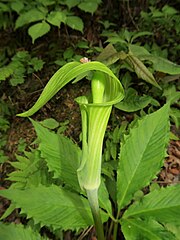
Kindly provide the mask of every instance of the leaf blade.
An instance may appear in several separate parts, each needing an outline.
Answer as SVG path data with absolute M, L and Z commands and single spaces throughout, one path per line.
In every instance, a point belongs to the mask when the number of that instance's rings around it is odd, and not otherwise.
M 50 31 L 50 25 L 46 22 L 44 21 L 33 25 L 28 29 L 28 33 L 31 37 L 32 39 L 33 44 L 37 38 L 41 37 Z
M 144 197 L 141 202 L 137 202 L 134 204 L 124 213 L 123 218 L 136 217 L 144 217 L 148 218 L 153 217 L 158 221 L 165 223 L 173 223 L 180 226 L 179 216 L 180 208 L 180 185 L 174 185 L 176 186 L 171 186 L 166 188 L 162 188 L 158 190 L 155 190 L 151 192 L 145 196 Z
M 1 238 L 4 240 L 12 240 L 16 239 L 21 240 L 27 239 L 25 240 L 45 240 L 45 238 L 43 238 L 36 232 L 32 232 L 34 231 L 30 228 L 23 228 L 25 227 L 21 224 L 8 224 L 10 225 L 0 223 L 0 228 Z
M 62 135 L 56 134 L 50 131 L 39 123 L 31 119 L 31 121 L 36 131 L 37 135 L 40 140 L 39 149 L 41 152 L 42 157 L 44 158 L 47 163 L 49 170 L 54 172 L 54 176 L 55 178 L 59 178 L 64 182 L 72 187 L 77 190 L 79 190 L 79 185 L 77 177 L 77 173 L 76 171 L 79 166 L 80 162 L 81 151 L 80 150 L 71 140 Z
M 121 224 L 123 233 L 124 233 L 126 240 L 137 240 L 141 239 L 152 240 L 167 240 L 171 239 L 172 240 L 176 240 L 175 236 L 170 232 L 166 229 L 160 224 L 154 220 L 152 219 L 148 220 L 134 219 L 127 219 L 123 220 L 122 218 Z
M 65 230 L 69 229 L 74 230 L 80 228 L 84 228 L 93 224 L 91 212 L 87 199 L 86 199 L 79 195 L 65 190 L 64 189 L 54 185 L 47 187 L 41 185 L 41 186 L 31 188 L 23 190 L 13 189 L 3 190 L 0 192 L 1 196 L 8 198 L 14 203 L 16 204 L 16 207 L 20 207 L 22 213 L 26 213 L 28 218 L 33 217 L 35 223 L 39 223 L 43 226 L 51 226 L 55 229 L 61 228 Z M 103 214 L 104 221 L 107 217 L 104 218 L 105 214 Z
M 67 16 L 66 20 L 66 24 L 73 29 L 77 30 L 81 32 L 83 32 L 84 25 L 82 19 L 76 16 Z
M 137 58 L 137 57 L 130 53 L 131 54 L 128 54 L 126 59 L 124 61 L 128 63 L 133 68 L 136 73 L 138 77 L 155 86 L 160 89 L 161 89 L 161 88 L 156 81 L 154 77 L 150 71 L 148 69 L 143 63 L 142 61 Z
M 167 104 L 157 111 L 151 114 L 144 117 L 139 123 L 138 127 L 131 130 L 130 135 L 126 138 L 125 143 L 121 145 L 120 159 L 118 169 L 117 189 L 118 203 L 119 209 L 121 209 L 130 202 L 132 198 L 134 193 L 149 184 L 151 180 L 155 177 L 158 172 L 163 164 L 163 160 L 165 156 L 165 151 L 167 142 L 169 138 L 169 124 L 168 120 L 169 116 L 169 104 Z M 151 169 L 151 171 L 148 170 Z

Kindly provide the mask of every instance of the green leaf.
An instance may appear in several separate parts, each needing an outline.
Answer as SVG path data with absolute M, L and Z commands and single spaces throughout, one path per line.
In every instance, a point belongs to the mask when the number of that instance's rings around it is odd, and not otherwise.
M 32 9 L 24 13 L 21 13 L 19 17 L 17 19 L 15 25 L 15 29 L 16 29 L 32 22 L 37 22 L 35 21 L 43 20 L 45 18 L 45 14 L 37 9 Z
M 40 37 L 44 35 L 50 31 L 50 25 L 44 21 L 43 22 L 32 25 L 28 30 L 28 34 L 30 35 L 32 39 L 32 42 L 33 44 L 35 40 Z
M 118 35 L 116 36 L 109 36 L 107 41 L 106 39 L 106 42 L 108 42 L 112 44 L 115 44 L 120 43 L 123 45 L 121 46 L 126 45 L 127 45 L 127 42 L 122 38 Z
M 19 1 L 15 1 L 11 3 L 11 8 L 18 13 L 24 8 L 24 6 L 23 2 Z
M 130 44 L 129 47 L 130 52 L 135 56 L 139 58 L 139 59 L 143 61 L 146 60 L 147 62 L 147 60 L 153 63 L 153 69 L 157 71 L 167 73 L 172 75 L 179 74 L 180 74 L 180 66 L 168 60 L 161 57 L 155 56 L 154 56 L 147 51 L 144 47 Z
M 40 122 L 42 126 L 43 126 L 50 129 L 54 129 L 58 127 L 59 127 L 59 121 L 58 123 L 55 119 L 51 118 L 47 118 L 49 119 L 46 119 Z
M 64 24 L 66 21 L 66 14 L 63 12 L 57 11 L 53 11 L 51 12 L 50 12 L 46 20 L 51 24 L 55 26 L 60 27 L 62 21 Z
M 132 219 L 122 219 L 121 223 L 122 231 L 124 235 L 126 240 L 143 240 L 141 239 L 150 240 L 176 240 L 175 235 L 170 232 L 166 229 L 159 223 L 154 220 L 150 220 Z
M 34 57 L 30 60 L 29 64 L 32 64 L 35 71 L 38 71 L 42 69 L 45 62 L 43 60 L 36 58 L 38 57 Z
M 149 56 L 147 55 L 151 55 L 147 50 L 147 49 L 141 46 L 140 46 L 133 44 L 129 44 L 128 47 L 130 52 L 134 55 L 139 58 L 139 56 L 145 55 Z
M 129 218 L 136 217 L 149 218 L 153 217 L 154 218 L 158 221 L 164 223 L 171 223 L 180 226 L 179 214 L 180 210 L 180 185 L 174 185 L 176 186 L 171 186 L 166 188 L 162 188 L 159 190 L 155 190 L 146 195 L 141 201 L 142 202 L 137 202 L 135 203 L 126 210 L 123 216 L 124 219 Z
M 119 210 L 126 206 L 130 202 L 133 197 L 134 193 L 139 190 L 148 185 L 152 179 L 156 177 L 156 175 L 162 166 L 165 155 L 165 151 L 167 143 L 169 139 L 169 104 L 167 104 L 157 111 L 149 115 L 147 115 L 142 119 L 138 121 L 138 125 L 134 128 L 130 130 L 130 134 L 125 138 L 125 142 L 121 146 L 120 157 L 119 164 L 117 172 L 118 176 L 117 181 L 117 198 Z
M 176 86 L 174 85 L 170 85 L 164 89 L 162 96 L 165 97 L 166 97 L 166 101 L 170 101 L 171 103 L 172 104 L 177 102 L 177 104 L 180 99 L 180 91 L 177 91 Z
M 42 186 L 34 187 L 24 190 L 13 189 L 3 190 L 0 191 L 0 195 L 9 199 L 16 204 L 16 207 L 21 208 L 21 213 L 27 213 L 28 218 L 34 218 L 35 223 L 39 223 L 43 226 L 53 227 L 53 229 L 73 230 L 81 228 L 84 228 L 93 224 L 90 207 L 89 208 L 88 200 L 77 194 L 70 192 L 60 187 L 53 185 L 49 187 Z M 102 214 L 104 220 L 107 220 L 107 216 L 104 214 Z
M 84 25 L 82 19 L 76 16 L 67 16 L 66 23 L 67 25 L 73 29 L 77 30 L 81 32 L 83 32 Z
M 15 205 L 11 203 L 10 205 L 3 214 L 0 218 L 0 220 L 2 220 L 9 216 L 15 209 L 17 207 Z M 0 227 L 0 229 L 1 229 L 1 228 Z
M 174 15 L 178 13 L 178 11 L 174 8 L 166 4 L 166 5 L 163 6 L 162 11 L 164 14 L 169 15 Z
M 98 6 L 98 4 L 96 0 L 93 0 L 89 1 L 85 1 L 79 4 L 78 7 L 82 10 L 86 12 L 88 12 L 92 14 L 97 10 Z
M 37 135 L 40 140 L 39 149 L 41 152 L 42 157 L 44 158 L 47 163 L 49 170 L 54 172 L 54 177 L 59 178 L 64 182 L 69 185 L 78 190 L 80 189 L 77 177 L 77 168 L 78 168 L 80 164 L 80 160 L 81 152 L 79 148 L 69 139 L 62 135 L 59 135 L 54 133 L 50 131 L 39 123 L 34 121 L 31 119 L 32 124 L 35 128 Z
M 128 54 L 126 59 L 124 61 L 128 63 L 133 69 L 136 73 L 138 77 L 155 86 L 159 88 L 160 90 L 161 88 L 158 84 L 154 78 L 154 77 L 150 71 L 148 69 L 143 63 L 141 60 L 140 60 L 135 56 L 130 53 L 131 54 Z
M 45 240 L 45 238 L 42 238 L 39 233 L 33 231 L 30 227 L 26 228 L 21 224 L 11 224 L 7 225 L 7 224 L 0 223 L 0 236 L 2 240 L 43 240 L 43 239 Z
M 153 66 L 154 70 L 161 72 L 162 72 L 173 75 L 178 74 L 180 74 L 180 65 L 178 65 L 168 60 L 161 57 L 150 55 L 144 55 L 140 56 L 140 59 L 143 60 L 147 60 L 153 63 Z
M 130 112 L 138 111 L 139 110 L 144 108 L 149 105 L 152 101 L 153 100 L 151 96 L 143 95 L 145 96 L 138 96 L 138 94 L 136 90 L 132 88 L 128 88 L 126 92 L 125 93 L 125 98 L 120 102 L 115 105 L 115 107 L 123 111 Z
M 0 81 L 5 80 L 6 80 L 6 78 L 10 77 L 13 73 L 14 71 L 12 67 L 10 66 L 6 66 L 1 68 L 0 69 Z
M 1 12 L 10 12 L 11 11 L 10 6 L 6 3 L 4 3 L 0 2 L 0 8 Z
M 108 44 L 97 57 L 96 60 L 99 61 L 103 62 L 104 61 L 113 56 L 117 53 L 116 49 L 114 48 L 112 44 Z
M 63 59 L 67 60 L 68 59 L 72 58 L 74 54 L 74 49 L 70 47 L 71 48 L 67 48 L 64 52 L 63 55 Z
M 11 85 L 14 86 L 18 86 L 16 85 L 20 84 L 24 83 L 24 79 L 23 76 L 16 76 L 18 77 L 15 76 L 11 78 L 10 81 Z

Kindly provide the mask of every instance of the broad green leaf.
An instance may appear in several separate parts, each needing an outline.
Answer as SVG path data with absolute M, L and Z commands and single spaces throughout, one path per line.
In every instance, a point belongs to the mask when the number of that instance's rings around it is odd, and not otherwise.
M 101 61 L 101 62 L 107 59 L 117 53 L 116 49 L 114 48 L 112 44 L 108 44 L 97 57 L 96 59 L 97 61 Z
M 49 170 L 54 172 L 54 177 L 56 178 L 60 178 L 64 183 L 69 185 L 73 187 L 77 190 L 79 190 L 79 185 L 77 177 L 77 170 L 80 164 L 80 160 L 81 152 L 79 148 L 72 141 L 66 137 L 65 136 L 56 134 L 50 131 L 39 123 L 34 121 L 31 119 L 32 123 L 35 128 L 37 135 L 40 140 L 39 147 L 40 152 L 41 150 L 41 155 L 45 160 L 49 169 Z
M 138 77 L 155 86 L 161 89 L 161 88 L 156 81 L 154 77 L 150 71 L 149 72 L 148 68 L 143 64 L 144 63 L 135 56 L 131 54 L 133 53 L 129 53 L 126 59 L 125 58 L 125 62 L 127 62 L 133 69 L 136 73 Z
M 66 14 L 63 12 L 57 11 L 53 11 L 51 12 L 50 12 L 46 19 L 49 23 L 58 27 L 60 27 L 62 21 L 64 24 L 66 20 Z
M 180 226 L 180 221 L 179 217 L 180 209 L 180 185 L 178 184 L 179 185 L 171 186 L 166 188 L 162 188 L 159 190 L 155 190 L 146 195 L 140 202 L 136 202 L 128 208 L 125 212 L 123 216 L 124 219 L 135 217 L 149 218 L 153 217 L 154 218 L 158 221 L 164 223 L 171 223 Z
M 116 50 L 113 46 L 112 44 L 108 44 L 98 56 L 96 59 L 97 60 L 104 63 L 107 66 L 111 65 L 119 60 L 124 60 L 127 56 L 127 54 L 126 53 L 122 51 L 118 52 Z
M 150 55 L 143 55 L 138 57 L 142 60 L 147 60 L 153 63 L 153 66 L 154 70 L 161 72 L 162 72 L 173 75 L 178 74 L 180 74 L 180 65 L 178 65 L 168 60 L 161 57 Z
M 153 63 L 153 69 L 157 71 L 167 73 L 172 75 L 179 74 L 180 74 L 180 66 L 164 58 L 156 56 L 154 56 L 147 51 L 144 47 L 135 45 L 133 44 L 129 44 L 129 49 L 131 53 L 142 61 L 149 61 Z
M 122 231 L 124 235 L 126 240 L 143 240 L 141 239 L 150 240 L 176 240 L 175 235 L 166 229 L 159 223 L 154 220 L 150 220 L 132 219 L 122 219 L 121 222 Z
M 43 22 L 32 25 L 28 30 L 28 34 L 30 35 L 32 39 L 32 43 L 34 43 L 36 39 L 44 35 L 50 31 L 50 26 L 47 22 L 43 21 Z
M 146 115 L 143 119 L 139 120 L 137 126 L 130 130 L 130 134 L 125 138 L 125 142 L 121 146 L 120 157 L 119 164 L 117 172 L 118 176 L 117 181 L 117 198 L 119 210 L 129 204 L 132 199 L 135 192 L 141 189 L 149 184 L 152 179 L 156 177 L 156 175 L 160 170 L 162 166 L 165 155 L 165 151 L 167 143 L 169 139 L 169 104 L 167 104 L 157 111 L 149 115 Z
M 149 56 L 147 55 L 151 55 L 146 49 L 145 47 L 144 49 L 144 47 L 133 44 L 129 44 L 128 47 L 130 52 L 135 56 L 139 58 L 139 56 L 145 55 Z
M 97 1 L 90 0 L 92 1 L 85 1 L 79 4 L 78 7 L 82 10 L 86 12 L 88 12 L 92 14 L 97 10 L 98 6 L 98 5 Z
M 16 204 L 16 207 L 21 208 L 21 213 L 26 213 L 29 218 L 33 218 L 35 223 L 39 223 L 43 226 L 53 227 L 53 229 L 73 230 L 87 227 L 93 224 L 90 207 L 87 199 L 77 194 L 68 191 L 54 185 L 48 187 L 42 186 L 34 187 L 24 190 L 19 190 L 15 189 L 1 190 L 0 195 L 9 199 Z M 107 215 L 102 211 L 102 217 L 103 221 L 107 221 Z
M 19 1 L 15 1 L 11 3 L 11 8 L 18 13 L 24 8 L 24 6 L 23 2 Z
M 82 19 L 76 16 L 67 16 L 66 23 L 67 25 L 73 29 L 77 30 L 81 32 L 83 32 L 84 25 Z
M 164 14 L 169 15 L 174 15 L 178 13 L 178 11 L 174 8 L 166 4 L 166 5 L 163 6 L 162 11 Z
M 104 94 L 104 102 L 102 105 L 106 104 L 111 105 L 116 103 L 122 100 L 124 96 L 124 94 L 122 86 L 118 78 L 114 75 L 112 71 L 102 63 L 96 61 L 92 61 L 84 64 L 82 64 L 79 62 L 74 62 L 68 63 L 59 69 L 51 78 L 44 89 L 41 95 L 33 107 L 27 111 L 23 113 L 17 115 L 17 116 L 26 117 L 33 115 L 36 112 L 44 105 L 63 87 L 78 76 L 88 72 L 91 71 L 95 70 L 103 72 L 107 74 L 110 78 L 107 78 L 106 86 L 106 90 Z
M 45 14 L 37 9 L 32 9 L 24 13 L 21 13 L 19 17 L 17 19 L 15 25 L 15 29 L 16 29 L 25 25 L 29 23 L 34 22 L 41 20 L 43 20 L 45 18 Z
M 0 238 L 3 240 L 42 240 L 47 238 L 42 238 L 39 233 L 35 232 L 29 227 L 25 228 L 22 224 L 6 224 L 0 223 Z
M 47 118 L 49 119 L 46 119 L 40 122 L 41 124 L 42 125 L 47 128 L 51 129 L 55 129 L 55 128 L 59 127 L 59 121 L 58 123 L 55 119 L 51 118 Z
M 115 105 L 115 107 L 121 110 L 128 112 L 132 112 L 137 111 L 144 108 L 149 105 L 152 101 L 153 100 L 151 96 L 143 95 L 145 96 L 138 96 L 138 94 L 136 90 L 132 88 L 128 88 L 127 91 L 126 93 L 125 91 L 125 98 L 120 102 Z

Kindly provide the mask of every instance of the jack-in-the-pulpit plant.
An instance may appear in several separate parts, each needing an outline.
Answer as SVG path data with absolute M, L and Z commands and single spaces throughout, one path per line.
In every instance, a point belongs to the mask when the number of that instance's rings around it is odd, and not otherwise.
M 123 88 L 120 82 L 110 69 L 102 63 L 94 61 L 94 62 L 89 61 L 85 63 L 75 62 L 69 63 L 64 66 L 58 71 L 55 74 L 48 83 L 40 97 L 34 106 L 26 112 L 18 115 L 21 116 L 28 117 L 37 111 L 61 89 L 65 85 L 72 80 L 82 75 L 84 77 L 91 71 L 92 76 L 91 81 L 92 96 L 81 96 L 76 99 L 80 106 L 82 121 L 82 153 L 81 162 L 77 172 L 79 183 L 82 189 L 86 191 L 92 212 L 97 232 L 98 238 L 102 240 L 104 239 L 103 229 L 99 210 L 98 197 L 98 191 L 100 184 L 101 173 L 102 151 L 103 140 L 108 121 L 112 110 L 112 105 L 121 101 L 124 96 Z
M 26 117 L 31 116 L 45 104 L 63 87 L 73 79 L 75 83 L 87 76 L 91 83 L 91 94 L 87 96 L 79 96 L 76 100 L 80 107 L 82 122 L 82 149 L 65 136 L 49 130 L 40 123 L 30 119 L 36 131 L 39 145 L 37 149 L 33 149 L 29 152 L 25 151 L 23 156 L 17 156 L 17 161 L 10 164 L 17 169 L 8 176 L 13 183 L 9 189 L 0 191 L 1 195 L 13 201 L 1 219 L 5 218 L 15 208 L 21 208 L 21 213 L 26 213 L 28 218 L 32 219 L 27 228 L 19 226 L 0 224 L 0 230 L 3 240 L 11 240 L 11 235 L 18 240 L 20 235 L 27 239 L 45 240 L 30 228 L 34 230 L 45 226 L 55 233 L 58 239 L 63 239 L 56 231 L 74 230 L 85 229 L 94 223 L 96 229 L 98 240 L 119 239 L 119 224 L 125 240 L 177 240 L 179 236 L 180 222 L 179 218 L 180 208 L 180 184 L 164 188 L 152 184 L 152 180 L 156 178 L 163 165 L 170 133 L 169 126 L 169 113 L 170 103 L 168 102 L 158 110 L 137 120 L 122 140 L 118 157 L 113 163 L 109 162 L 110 170 L 113 169 L 114 175 L 102 175 L 102 151 L 104 135 L 113 105 L 123 100 L 124 94 L 123 88 L 119 80 L 107 66 L 97 61 L 90 61 L 86 58 L 79 62 L 67 63 L 54 74 L 44 89 L 40 97 L 32 108 L 17 116 Z M 133 57 L 133 66 L 145 81 L 152 76 L 141 62 Z M 125 55 L 121 53 L 121 60 L 125 58 L 132 59 L 131 55 Z M 108 223 L 108 229 L 104 235 L 103 223 Z M 146 189 L 146 195 L 142 190 L 149 185 L 153 185 Z M 158 87 L 154 79 L 150 83 Z

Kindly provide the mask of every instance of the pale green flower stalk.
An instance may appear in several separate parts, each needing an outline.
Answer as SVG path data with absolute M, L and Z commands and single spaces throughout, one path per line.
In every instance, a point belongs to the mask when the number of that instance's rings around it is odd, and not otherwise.
M 81 163 L 77 171 L 79 183 L 82 189 L 86 191 L 93 217 L 98 237 L 99 240 L 104 240 L 103 226 L 101 220 L 98 199 L 98 190 L 100 183 L 102 156 L 102 149 L 104 136 L 113 105 L 119 102 L 123 99 L 124 95 L 123 89 L 120 82 L 110 69 L 100 62 L 92 62 L 81 63 L 75 62 L 69 63 L 65 65 L 55 73 L 46 86 L 41 95 L 33 107 L 26 112 L 18 115 L 23 117 L 32 115 L 37 111 L 59 91 L 62 87 L 75 78 L 81 79 L 92 70 L 93 76 L 91 81 L 92 97 L 82 96 L 77 98 L 76 100 L 80 106 L 82 122 L 82 156 Z

